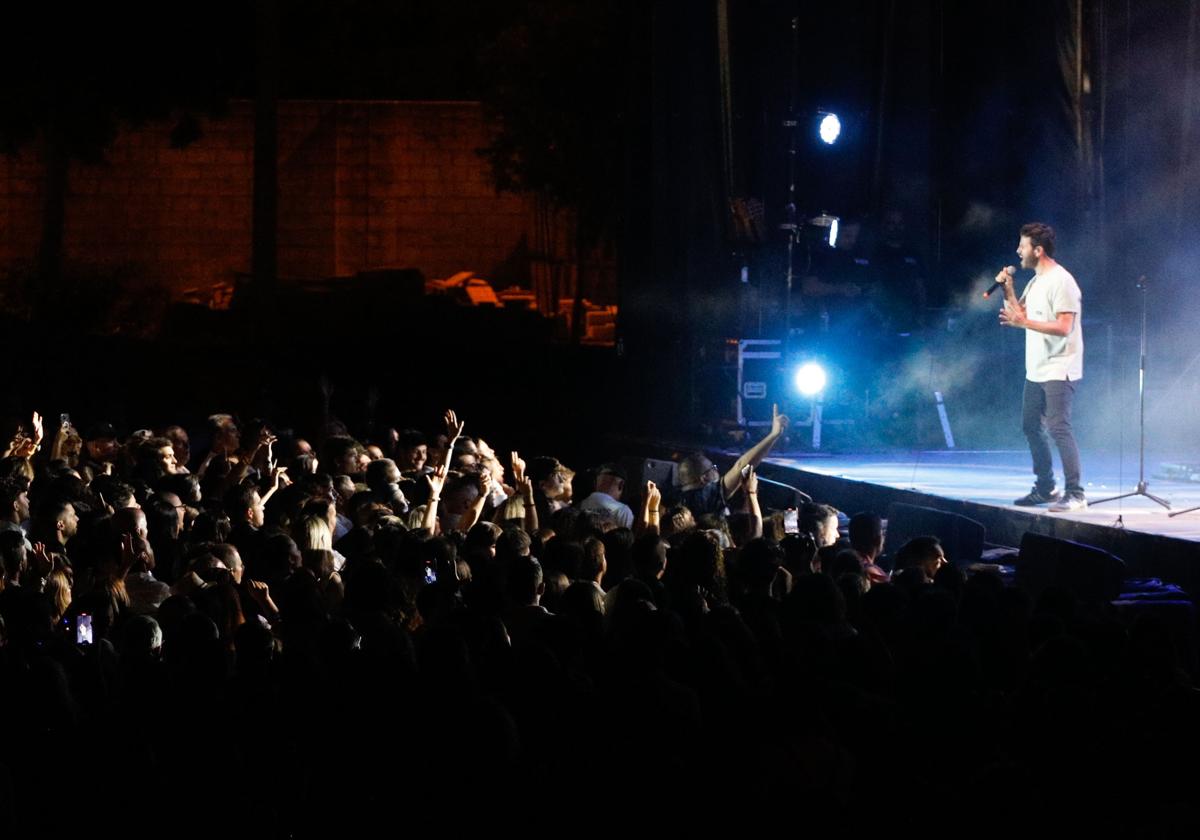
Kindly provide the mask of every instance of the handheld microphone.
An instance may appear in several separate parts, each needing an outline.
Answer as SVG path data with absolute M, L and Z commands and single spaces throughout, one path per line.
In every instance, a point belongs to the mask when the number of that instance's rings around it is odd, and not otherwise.
M 996 280 L 988 290 L 983 293 L 983 298 L 987 299 L 997 290 L 1003 287 L 1003 283 Z M 1015 275 L 1015 267 L 1010 265 L 1003 269 L 1004 273 L 1011 277 Z

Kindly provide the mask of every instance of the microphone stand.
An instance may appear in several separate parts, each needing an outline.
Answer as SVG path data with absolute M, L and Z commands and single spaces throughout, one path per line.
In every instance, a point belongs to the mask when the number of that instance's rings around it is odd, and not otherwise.
M 758 481 L 764 483 L 774 486 L 784 488 L 793 492 L 799 501 L 810 503 L 813 501 L 812 497 L 802 491 L 797 487 L 759 475 L 757 475 Z
M 1170 503 L 1148 492 L 1148 483 L 1145 478 L 1145 377 L 1147 353 L 1147 280 L 1144 275 L 1137 280 L 1137 287 L 1142 293 L 1142 308 L 1139 367 L 1139 479 L 1134 491 L 1089 503 L 1089 507 L 1109 502 L 1137 496 L 1145 497 L 1170 510 Z M 1179 511 L 1167 515 L 1172 516 L 1189 511 Z

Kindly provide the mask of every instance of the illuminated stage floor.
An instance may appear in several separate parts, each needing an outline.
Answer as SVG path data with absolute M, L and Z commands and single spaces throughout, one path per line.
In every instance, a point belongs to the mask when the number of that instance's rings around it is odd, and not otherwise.
M 1070 513 L 1050 513 L 1044 508 L 1017 508 L 1011 501 L 1028 492 L 1033 482 L 1028 451 L 932 451 L 855 454 L 798 454 L 774 453 L 767 462 L 807 473 L 852 482 L 859 482 L 951 500 L 1004 509 L 1023 516 L 1046 517 L 1200 542 L 1200 511 L 1173 517 L 1155 502 L 1145 498 L 1129 498 Z M 1106 453 L 1083 451 L 1085 489 L 1090 502 L 1135 490 L 1138 477 L 1137 452 L 1120 457 Z M 1146 456 L 1148 491 L 1170 503 L 1173 511 L 1200 506 L 1200 483 L 1156 478 L 1162 464 L 1194 463 L 1197 459 Z

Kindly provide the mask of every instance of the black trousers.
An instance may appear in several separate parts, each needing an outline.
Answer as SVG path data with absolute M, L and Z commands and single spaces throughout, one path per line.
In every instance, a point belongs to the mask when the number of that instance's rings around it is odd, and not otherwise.
M 1054 441 L 1060 456 L 1065 477 L 1065 489 L 1067 493 L 1082 493 L 1080 458 L 1071 423 L 1071 408 L 1076 384 L 1068 380 L 1040 382 L 1026 380 L 1023 397 L 1023 431 L 1030 446 L 1037 489 L 1043 492 L 1051 491 L 1055 485 L 1050 440 Z

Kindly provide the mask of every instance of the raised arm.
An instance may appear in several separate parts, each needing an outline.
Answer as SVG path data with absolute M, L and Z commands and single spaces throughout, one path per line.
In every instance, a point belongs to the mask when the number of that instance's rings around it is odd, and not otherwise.
M 477 475 L 479 494 L 472 506 L 463 516 L 459 529 L 465 533 L 481 520 L 482 513 L 488 501 L 490 488 L 490 476 L 485 470 Z
M 263 610 L 269 621 L 274 622 L 279 619 L 280 611 L 270 594 L 269 585 L 265 582 L 247 579 L 246 591 Z
M 522 497 L 524 509 L 524 526 L 527 533 L 532 537 L 537 531 L 539 527 L 539 521 L 534 496 L 534 489 L 532 481 L 525 474 L 526 464 L 517 451 L 511 451 L 511 464 L 517 491 Z
M 28 460 L 39 450 L 43 437 L 43 428 L 41 415 L 36 411 L 32 413 L 31 432 L 28 436 L 19 431 L 10 443 L 4 457 L 16 457 Z
M 421 527 L 428 530 L 432 533 L 436 530 L 438 505 L 445 480 L 447 471 L 446 463 L 435 467 L 432 473 L 426 476 L 426 480 L 429 485 L 430 493 L 425 509 Z
M 279 438 L 268 428 L 264 426 L 260 431 L 254 447 L 243 460 L 246 463 L 254 466 L 264 473 L 270 472 L 274 465 L 273 450 L 273 445 Z
M 66 443 L 72 434 L 77 434 L 73 428 L 68 424 L 62 424 L 60 423 L 51 444 L 50 460 L 66 459 Z
M 657 532 L 661 531 L 661 516 L 660 512 L 661 506 L 661 493 L 653 481 L 647 481 L 641 515 L 638 522 L 638 530 L 644 532 L 653 529 Z
M 446 461 L 449 463 L 453 449 L 458 439 L 462 434 L 465 427 L 465 421 L 459 421 L 455 413 L 452 409 L 448 409 L 444 415 L 444 419 L 447 439 L 446 452 Z
M 281 488 L 289 486 L 292 482 L 286 477 L 287 467 L 272 466 L 269 472 L 269 481 L 271 485 L 270 489 L 261 498 L 261 502 L 265 505 L 270 498 Z
M 751 538 L 756 539 L 763 536 L 763 519 L 757 492 L 757 476 L 755 470 L 752 466 L 744 484 L 744 488 L 747 498 L 748 507 L 751 518 Z
M 742 482 L 741 470 L 746 467 L 756 468 L 771 450 L 774 445 L 785 432 L 790 422 L 788 416 L 779 413 L 777 403 L 771 407 L 773 414 L 771 431 L 758 443 L 740 457 L 722 479 L 724 492 L 727 499 L 736 491 Z

